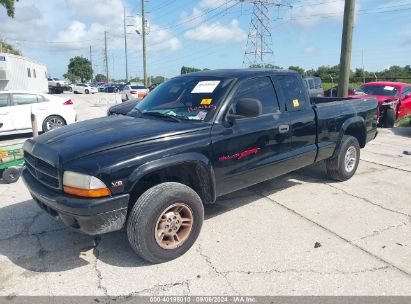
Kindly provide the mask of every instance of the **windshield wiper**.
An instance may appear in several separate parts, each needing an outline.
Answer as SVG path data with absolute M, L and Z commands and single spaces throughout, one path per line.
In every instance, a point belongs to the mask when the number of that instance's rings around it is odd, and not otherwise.
M 151 111 L 147 112 L 142 112 L 143 115 L 149 115 L 151 116 L 165 118 L 170 119 L 177 122 L 181 122 L 181 119 L 178 118 L 172 115 L 162 113 L 160 112 Z

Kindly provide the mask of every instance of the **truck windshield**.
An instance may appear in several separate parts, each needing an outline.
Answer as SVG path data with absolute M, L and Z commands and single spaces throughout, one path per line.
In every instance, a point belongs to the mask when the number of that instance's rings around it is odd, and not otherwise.
M 200 121 L 209 121 L 213 117 L 221 99 L 232 81 L 232 79 L 228 78 L 192 76 L 185 76 L 172 79 L 164 83 L 145 97 L 128 115 L 138 117 L 147 114 L 159 113 L 163 116 L 169 116 L 177 118 L 181 120 Z M 160 115 L 155 116 L 160 118 Z
M 388 96 L 394 96 L 396 99 L 398 96 L 398 89 L 394 87 L 390 86 L 380 85 L 382 86 L 375 86 L 365 85 L 360 88 L 360 90 L 363 92 L 368 95 Z

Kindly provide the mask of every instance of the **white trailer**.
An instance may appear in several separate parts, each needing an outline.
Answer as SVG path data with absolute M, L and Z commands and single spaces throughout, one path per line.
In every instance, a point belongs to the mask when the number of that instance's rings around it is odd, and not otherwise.
M 46 66 L 30 59 L 24 57 L 6 53 L 0 53 L 0 91 L 27 91 L 37 93 L 48 93 L 48 75 Z

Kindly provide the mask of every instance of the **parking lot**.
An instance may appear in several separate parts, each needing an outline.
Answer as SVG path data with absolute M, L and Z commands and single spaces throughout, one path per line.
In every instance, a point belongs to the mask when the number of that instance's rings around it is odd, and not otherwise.
M 0 296 L 29 295 L 160 295 L 410 295 L 411 285 L 411 157 L 402 152 L 411 149 L 411 128 L 391 129 L 381 129 L 377 138 L 361 151 L 361 161 L 356 175 L 348 181 L 340 183 L 327 181 L 323 164 L 316 165 L 220 198 L 216 204 L 206 206 L 203 229 L 195 245 L 184 256 L 165 264 L 151 265 L 139 259 L 128 245 L 125 230 L 95 238 L 71 232 L 51 219 L 35 205 L 21 180 L 14 184 L 0 184 Z M 118 94 L 100 94 L 93 95 L 70 95 L 75 105 L 80 120 L 104 116 L 109 105 L 120 102 Z M 1 144 L 24 141 L 27 136 L 8 137 Z

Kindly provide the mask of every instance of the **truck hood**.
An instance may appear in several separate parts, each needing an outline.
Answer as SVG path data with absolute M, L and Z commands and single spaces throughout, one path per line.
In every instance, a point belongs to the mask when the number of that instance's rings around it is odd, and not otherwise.
M 160 138 L 179 135 L 185 133 L 198 131 L 209 127 L 209 125 L 203 123 L 177 122 L 168 121 L 155 118 L 137 118 L 126 116 L 109 116 L 85 121 L 66 126 L 62 128 L 45 133 L 34 139 L 28 139 L 25 145 L 25 150 L 37 154 L 44 150 L 48 151 L 47 155 L 54 154 L 49 161 L 55 162 L 58 158 L 58 162 L 63 163 L 78 158 L 117 147 Z
M 351 95 L 347 97 L 356 98 L 374 98 L 378 100 L 376 101 L 380 104 L 388 100 L 394 100 L 398 99 L 393 96 L 389 96 L 375 95 L 371 95 L 363 94 L 361 95 Z

